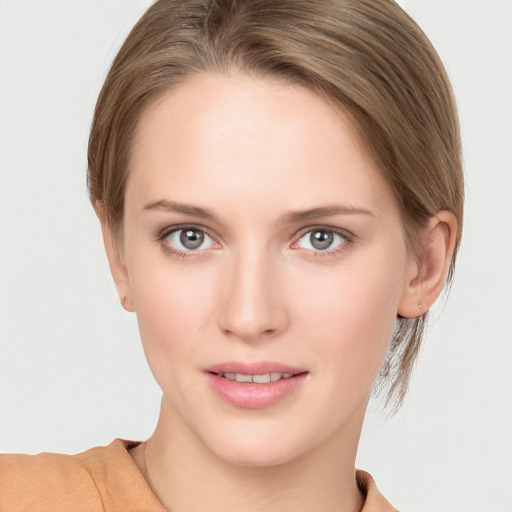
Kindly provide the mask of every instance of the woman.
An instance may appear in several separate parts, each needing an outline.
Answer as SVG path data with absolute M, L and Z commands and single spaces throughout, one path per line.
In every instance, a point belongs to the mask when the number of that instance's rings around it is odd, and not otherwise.
M 372 387 L 385 388 L 390 404 L 400 405 L 421 340 L 425 316 L 452 274 L 462 226 L 463 194 L 458 123 L 450 86 L 435 51 L 417 26 L 390 1 L 178 1 L 157 1 L 134 28 L 115 60 L 98 101 L 89 144 L 89 183 L 92 203 L 99 217 L 111 268 L 123 308 L 136 312 L 146 357 L 163 394 L 160 420 L 152 437 L 145 443 L 116 442 L 77 456 L 5 456 L 0 460 L 1 510 L 227 510 L 236 508 L 278 510 L 393 510 L 377 490 L 369 474 L 354 470 L 358 439 Z

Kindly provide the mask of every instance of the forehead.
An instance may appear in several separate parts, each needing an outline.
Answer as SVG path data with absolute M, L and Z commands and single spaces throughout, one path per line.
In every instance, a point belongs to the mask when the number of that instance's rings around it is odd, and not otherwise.
M 311 203 L 346 202 L 384 203 L 392 200 L 387 185 L 362 144 L 348 115 L 308 89 L 282 81 L 239 75 L 201 75 L 159 97 L 143 114 L 138 125 L 131 157 L 126 199 L 141 204 L 152 201 L 163 195 L 210 203 L 215 207 L 215 200 L 243 196 L 248 202 L 257 203 L 262 197 L 273 198 L 278 204 L 310 207 Z

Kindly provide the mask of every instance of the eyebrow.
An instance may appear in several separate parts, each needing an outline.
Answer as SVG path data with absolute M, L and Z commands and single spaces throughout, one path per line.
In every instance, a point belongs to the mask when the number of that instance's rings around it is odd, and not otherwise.
M 328 206 L 324 207 L 319 207 L 302 210 L 296 210 L 287 212 L 279 218 L 278 223 L 282 224 L 291 223 L 297 223 L 339 215 L 365 215 L 374 216 L 372 212 L 364 208 L 349 206 Z M 219 221 L 219 219 L 211 210 L 196 206 L 164 199 L 147 203 L 142 210 L 152 210 L 182 214 L 212 221 Z
M 142 210 L 154 210 L 181 214 L 196 217 L 207 220 L 218 220 L 217 216 L 209 210 L 201 207 L 177 202 L 164 199 L 147 203 Z
M 371 211 L 363 208 L 348 206 L 328 206 L 326 207 L 320 207 L 303 210 L 291 211 L 280 217 L 279 222 L 284 224 L 289 223 L 296 223 L 314 220 L 321 218 L 329 217 L 337 215 L 356 215 L 354 214 L 374 216 Z

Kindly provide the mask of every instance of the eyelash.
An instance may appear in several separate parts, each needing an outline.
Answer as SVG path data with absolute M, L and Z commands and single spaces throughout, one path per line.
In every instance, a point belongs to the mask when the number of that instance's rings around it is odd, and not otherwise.
M 173 247 L 169 244 L 165 243 L 165 239 L 175 232 L 186 230 L 200 231 L 210 237 L 214 242 L 218 244 L 215 239 L 208 230 L 201 226 L 190 224 L 183 225 L 174 225 L 174 226 L 165 228 L 159 232 L 155 238 L 155 241 L 160 244 L 165 251 L 172 256 L 181 259 L 193 258 L 198 256 L 202 250 L 192 251 L 194 250 L 186 251 L 182 251 Z
M 322 231 L 335 234 L 341 237 L 343 241 L 339 246 L 334 249 L 318 250 L 307 250 L 315 257 L 328 257 L 337 255 L 347 250 L 354 242 L 355 238 L 353 234 L 346 230 L 339 228 L 328 226 L 323 226 L 310 226 L 304 229 L 296 235 L 295 240 L 292 244 L 293 249 L 303 237 L 309 233 L 313 233 L 317 231 Z
M 344 240 L 336 249 L 316 250 L 307 250 L 315 257 L 327 257 L 337 255 L 348 249 L 354 242 L 354 235 L 346 230 L 329 226 L 323 226 L 310 226 L 302 230 L 294 237 L 294 241 L 291 245 L 292 249 L 297 250 L 297 244 L 306 234 L 318 231 L 325 231 L 340 236 Z M 184 259 L 197 257 L 203 251 L 199 250 L 182 251 L 173 247 L 167 243 L 165 243 L 165 239 L 175 232 L 189 229 L 202 232 L 211 238 L 217 244 L 215 238 L 211 235 L 210 231 L 201 226 L 189 224 L 177 225 L 165 228 L 159 232 L 155 238 L 156 242 L 161 244 L 162 248 L 170 255 L 179 259 Z

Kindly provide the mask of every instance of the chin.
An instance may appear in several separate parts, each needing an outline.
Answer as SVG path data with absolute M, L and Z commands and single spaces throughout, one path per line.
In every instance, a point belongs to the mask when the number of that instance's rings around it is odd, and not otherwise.
M 275 443 L 268 443 L 263 446 L 259 444 L 254 444 L 250 439 L 244 444 L 238 444 L 234 446 L 224 447 L 215 446 L 215 455 L 226 462 L 235 465 L 243 467 L 264 468 L 279 466 L 288 463 L 297 458 L 300 454 L 298 450 L 294 450 L 290 447 L 276 446 Z
M 263 424 L 249 426 L 245 424 L 238 427 L 222 429 L 218 432 L 209 432 L 207 439 L 203 438 L 203 444 L 218 458 L 228 463 L 244 467 L 262 468 L 283 465 L 301 457 L 307 451 L 313 448 L 315 436 L 309 436 L 306 431 L 301 433 L 296 427 L 281 428 L 282 426 Z

